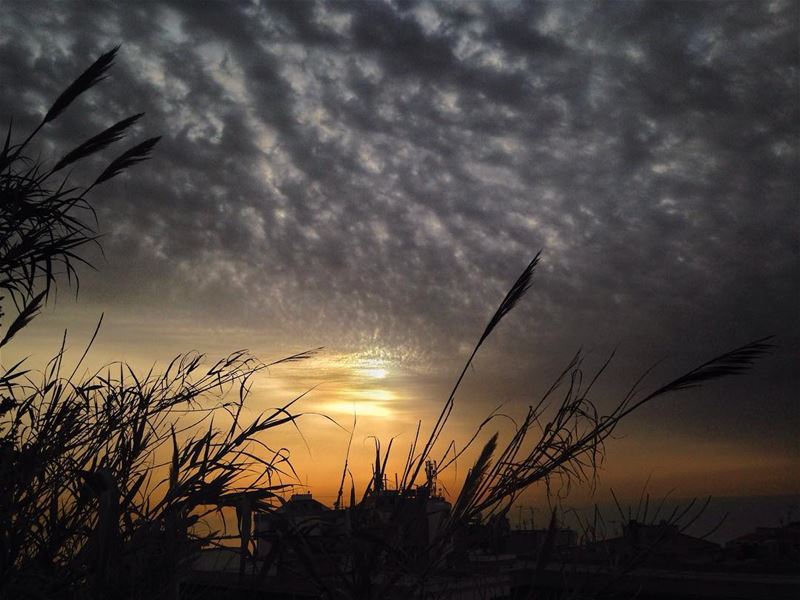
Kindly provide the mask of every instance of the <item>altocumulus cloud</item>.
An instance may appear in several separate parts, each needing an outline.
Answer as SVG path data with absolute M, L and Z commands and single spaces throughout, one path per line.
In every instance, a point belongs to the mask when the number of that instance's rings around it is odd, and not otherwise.
M 36 121 L 59 89 L 102 50 L 123 43 L 113 75 L 53 130 L 42 155 L 53 156 L 94 130 L 132 112 L 147 111 L 142 127 L 165 136 L 153 160 L 106 189 L 98 205 L 107 259 L 98 277 L 87 273 L 82 298 L 143 309 L 187 309 L 201 321 L 278 330 L 290 337 L 356 350 L 375 345 L 398 357 L 449 361 L 474 337 L 507 285 L 537 249 L 546 251 L 534 293 L 496 344 L 496 364 L 516 365 L 520 381 L 545 373 L 583 341 L 603 348 L 618 341 L 646 359 L 667 354 L 694 359 L 765 334 L 780 333 L 781 352 L 746 391 L 724 388 L 733 421 L 776 425 L 777 437 L 788 441 L 797 384 L 798 294 L 798 6 L 797 2 L 669 3 L 354 2 L 350 3 L 153 2 L 141 4 L 5 2 L 0 9 L 0 115 L 14 115 L 17 132 Z M 677 414 L 688 421 L 710 415 L 690 406 Z M 522 383 L 507 392 L 513 399 L 526 397 Z

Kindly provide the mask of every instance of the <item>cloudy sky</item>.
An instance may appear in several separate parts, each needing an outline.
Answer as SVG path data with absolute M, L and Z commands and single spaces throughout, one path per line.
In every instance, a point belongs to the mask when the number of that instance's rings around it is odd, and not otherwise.
M 276 371 L 255 389 L 253 410 L 281 403 L 314 383 L 322 384 L 303 405 L 348 422 L 355 407 L 360 416 L 356 447 L 370 434 L 409 436 L 418 418 L 433 420 L 463 360 L 505 291 L 538 249 L 544 251 L 531 293 L 491 338 L 459 396 L 450 436 L 461 440 L 496 404 L 517 415 L 541 393 L 579 347 L 596 367 L 615 346 L 619 351 L 596 400 L 604 407 L 655 360 L 666 359 L 651 380 L 653 385 L 727 349 L 775 333 L 779 348 L 750 375 L 667 400 L 630 420 L 609 452 L 607 482 L 637 487 L 653 472 L 655 485 L 694 494 L 799 492 L 798 408 L 800 328 L 798 22 L 798 2 L 635 3 L 391 2 L 236 2 L 44 3 L 12 0 L 0 4 L 0 117 L 19 133 L 36 124 L 58 93 L 103 51 L 122 43 L 112 74 L 43 134 L 39 150 L 46 161 L 128 114 L 146 112 L 132 139 L 163 135 L 152 160 L 94 193 L 106 257 L 89 254 L 99 271 L 84 271 L 77 303 L 66 292 L 10 351 L 44 358 L 67 326 L 79 346 L 103 311 L 106 323 L 94 352 L 97 362 L 124 359 L 141 366 L 193 348 L 217 356 L 244 346 L 267 358 L 322 345 L 326 350 L 302 367 Z M 310 447 L 294 453 L 319 494 L 330 493 L 326 457 L 342 458 L 347 435 L 313 417 L 306 426 Z M 103 167 L 97 161 L 75 171 L 78 183 Z

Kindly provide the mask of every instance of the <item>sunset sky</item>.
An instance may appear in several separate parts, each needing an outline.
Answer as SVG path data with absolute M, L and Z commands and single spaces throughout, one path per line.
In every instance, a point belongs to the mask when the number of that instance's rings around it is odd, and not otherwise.
M 244 347 L 266 360 L 324 345 L 324 350 L 305 363 L 279 367 L 256 381 L 248 407 L 250 417 L 318 386 L 299 403 L 297 410 L 327 414 L 347 429 L 359 415 L 353 443 L 354 477 L 366 484 L 373 435 L 407 448 L 419 418 L 430 428 L 472 346 L 509 286 L 538 250 L 544 252 L 530 293 L 489 339 L 466 379 L 445 437 L 462 443 L 493 408 L 517 417 L 540 396 L 580 347 L 591 372 L 617 347 L 616 358 L 597 389 L 596 402 L 607 409 L 654 362 L 665 359 L 648 380 L 653 387 L 719 353 L 763 336 L 776 335 L 777 349 L 749 374 L 670 397 L 630 418 L 610 445 L 601 483 L 633 495 L 651 474 L 654 493 L 745 495 L 800 493 L 800 237 L 799 3 L 790 1 L 713 3 L 307 2 L 6 2 L 0 3 L 0 117 L 19 137 L 35 125 L 62 89 L 101 53 L 122 44 L 108 78 L 42 134 L 41 156 L 48 161 L 126 115 L 146 112 L 129 141 L 163 135 L 152 159 L 92 193 L 105 255 L 87 251 L 98 272 L 83 269 L 78 300 L 64 286 L 45 312 L 1 357 L 4 365 L 28 354 L 39 365 L 55 350 L 66 327 L 74 349 L 86 344 L 101 313 L 106 317 L 89 363 L 125 360 L 142 369 L 192 349 L 215 358 Z M 337 485 L 349 435 L 322 417 L 309 415 L 300 424 L 306 442 L 291 428 L 276 435 L 291 448 L 295 466 L 315 494 L 330 501 Z M 103 168 L 100 159 L 74 171 L 75 182 L 84 182 Z M 454 489 L 468 465 L 442 477 Z

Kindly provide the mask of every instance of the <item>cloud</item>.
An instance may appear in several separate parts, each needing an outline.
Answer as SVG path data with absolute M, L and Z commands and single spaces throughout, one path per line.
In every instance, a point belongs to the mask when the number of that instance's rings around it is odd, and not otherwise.
M 722 388 L 735 399 L 731 424 L 787 413 L 798 381 L 790 368 L 800 341 L 798 243 L 798 5 L 791 2 L 749 3 L 450 4 L 440 3 L 169 3 L 102 5 L 75 2 L 56 6 L 15 3 L 3 6 L 0 76 L 4 84 L 0 115 L 15 115 L 15 130 L 32 125 L 58 91 L 102 50 L 123 43 L 113 75 L 47 133 L 52 157 L 123 115 L 146 110 L 140 134 L 165 136 L 153 160 L 96 194 L 107 259 L 98 275 L 86 273 L 82 294 L 86 300 L 157 310 L 189 311 L 202 321 L 281 331 L 284 335 L 357 352 L 368 346 L 447 366 L 455 364 L 518 272 L 540 247 L 545 257 L 532 295 L 498 335 L 489 363 L 520 371 L 520 385 L 508 395 L 525 401 L 528 379 L 543 380 L 581 343 L 601 351 L 620 341 L 640 357 L 637 369 L 666 354 L 688 361 L 768 333 L 780 333 L 782 351 L 750 388 Z M 760 417 L 743 408 L 763 389 L 771 404 Z M 707 418 L 710 412 L 696 408 L 680 418 Z

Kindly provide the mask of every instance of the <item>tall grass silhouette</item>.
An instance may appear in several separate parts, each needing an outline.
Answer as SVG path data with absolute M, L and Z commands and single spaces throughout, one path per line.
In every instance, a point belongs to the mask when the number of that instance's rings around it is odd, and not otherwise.
M 506 442 L 500 442 L 499 432 L 489 436 L 465 477 L 445 521 L 424 544 L 410 543 L 410 533 L 427 514 L 425 504 L 436 493 L 433 475 L 452 468 L 494 420 L 494 412 L 477 426 L 473 436 L 457 450 L 453 440 L 441 452 L 441 438 L 456 404 L 456 396 L 477 353 L 508 313 L 521 301 L 532 284 L 534 272 L 541 256 L 537 254 L 510 288 L 470 353 L 425 442 L 420 443 L 421 421 L 409 447 L 397 488 L 388 499 L 383 484 L 394 439 L 383 450 L 377 439 L 374 471 L 358 504 L 351 503 L 348 516 L 350 526 L 339 548 L 340 557 L 333 575 L 324 576 L 313 569 L 325 559 L 304 541 L 301 530 L 286 537 L 286 542 L 300 558 L 299 564 L 310 571 L 324 598 L 376 599 L 398 594 L 416 597 L 437 597 L 430 586 L 444 572 L 453 575 L 453 546 L 472 525 L 490 523 L 506 516 L 522 492 L 543 485 L 549 495 L 552 488 L 567 489 L 572 485 L 596 483 L 597 471 L 605 456 L 605 444 L 625 417 L 660 398 L 747 371 L 758 358 L 771 350 L 770 338 L 759 339 L 722 354 L 648 392 L 642 390 L 648 372 L 641 376 L 607 413 L 603 413 L 591 397 L 594 387 L 613 360 L 613 353 L 589 379 L 584 374 L 582 353 L 577 353 L 536 403 L 531 405 Z M 377 529 L 372 508 L 379 499 L 390 506 L 389 516 Z M 669 517 L 670 524 L 681 524 L 695 502 Z M 536 570 L 540 571 L 552 549 L 546 542 Z M 550 520 L 548 539 L 552 537 L 558 522 L 554 511 Z M 342 481 L 349 466 L 345 457 Z M 341 505 L 342 490 L 340 485 L 337 504 Z M 438 446 L 440 455 L 433 455 Z
M 76 364 L 66 365 L 65 338 L 42 372 L 29 371 L 24 360 L 0 369 L 0 598 L 176 598 L 183 574 L 201 546 L 218 543 L 223 535 L 203 524 L 210 513 L 235 509 L 243 558 L 252 551 L 249 526 L 253 510 L 268 510 L 292 473 L 286 448 L 271 448 L 260 437 L 271 429 L 293 423 L 298 416 L 289 412 L 292 402 L 245 423 L 240 416 L 253 376 L 273 365 L 306 359 L 308 351 L 265 364 L 242 350 L 210 365 L 197 352 L 177 356 L 163 372 L 138 373 L 124 363 L 113 363 L 88 375 L 78 375 L 98 330 Z M 61 171 L 119 142 L 144 115 L 138 114 L 125 118 L 76 146 L 50 167 L 27 154 L 37 134 L 67 110 L 74 100 L 104 79 L 119 49 L 115 48 L 101 56 L 60 95 L 38 125 L 22 142 L 15 145 L 10 125 L 0 157 L 0 290 L 12 303 L 15 314 L 5 327 L 0 347 L 8 345 L 36 317 L 53 289 L 64 280 L 78 291 L 78 266 L 87 262 L 78 252 L 88 244 L 97 244 L 96 216 L 86 194 L 149 156 L 159 140 L 158 136 L 139 142 L 112 159 L 88 188 L 73 187 Z

